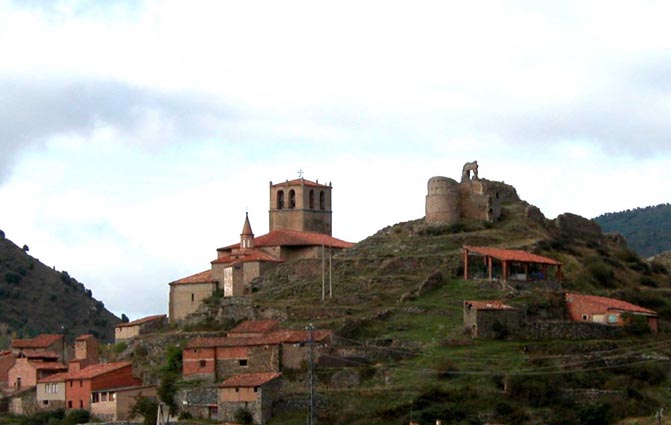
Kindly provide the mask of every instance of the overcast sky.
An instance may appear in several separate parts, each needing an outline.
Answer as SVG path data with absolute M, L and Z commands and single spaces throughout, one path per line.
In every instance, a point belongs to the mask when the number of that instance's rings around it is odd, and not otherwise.
M 438 174 L 459 179 L 462 163 L 478 159 L 481 177 L 513 184 L 522 198 L 539 207 L 550 218 L 567 211 L 591 218 L 601 213 L 671 202 L 671 1 L 555 1 L 322 2 L 122 1 L 0 1 L 0 228 L 18 245 L 28 244 L 32 255 L 81 281 L 114 312 L 133 318 L 167 312 L 168 282 L 207 269 L 218 247 L 238 242 L 246 210 L 257 236 L 268 231 L 268 183 L 296 178 L 301 168 L 308 179 L 333 183 L 334 236 L 356 242 L 388 225 L 423 217 L 427 179 Z

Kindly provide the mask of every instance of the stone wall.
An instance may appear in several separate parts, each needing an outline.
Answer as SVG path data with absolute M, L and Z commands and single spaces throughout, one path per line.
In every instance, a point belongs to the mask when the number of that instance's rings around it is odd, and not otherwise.
M 170 285 L 169 310 L 169 317 L 170 323 L 176 323 L 185 319 L 190 314 L 196 312 L 201 305 L 203 300 L 211 296 L 216 291 L 216 283 L 200 283 L 198 284 L 176 284 Z
M 474 337 L 489 339 L 500 338 L 504 338 L 509 335 L 518 335 L 521 331 L 523 323 L 521 313 L 517 310 L 482 310 L 472 309 L 471 311 L 476 310 L 474 315 L 468 323 L 470 327 L 468 329 Z M 472 327 L 475 323 L 475 328 Z
M 616 327 L 594 323 L 584 322 L 552 321 L 543 322 L 539 321 L 525 324 L 523 331 L 522 336 L 531 339 L 543 340 L 544 339 L 566 339 L 573 340 L 590 339 L 613 338 L 622 335 L 623 329 Z
M 256 320 L 257 314 L 254 306 L 253 306 L 251 297 L 225 297 L 219 299 L 216 306 L 212 307 L 208 306 L 202 306 L 195 312 L 184 319 L 183 323 L 186 325 L 194 325 L 206 322 L 213 322 L 223 323 L 231 321 Z

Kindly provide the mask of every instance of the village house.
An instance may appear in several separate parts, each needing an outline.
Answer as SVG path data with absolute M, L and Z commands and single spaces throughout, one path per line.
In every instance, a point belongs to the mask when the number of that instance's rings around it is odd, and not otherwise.
M 67 367 L 62 363 L 58 361 L 58 356 L 49 352 L 35 353 L 28 351 L 23 351 L 17 358 L 14 364 L 8 371 L 9 387 L 16 391 L 36 386 L 38 381 L 51 375 L 66 371 Z
M 14 339 L 11 344 L 11 349 L 14 354 L 18 355 L 26 351 L 31 354 L 42 353 L 56 354 L 57 360 L 63 363 L 67 362 L 72 356 L 72 346 L 67 343 L 63 335 L 59 334 L 42 334 L 30 339 Z
M 515 332 L 519 330 L 522 322 L 520 312 L 514 308 L 499 301 L 464 301 L 463 306 L 463 319 L 465 332 L 476 338 L 499 338 Z
M 217 382 L 236 374 L 256 372 L 275 372 L 285 368 L 294 369 L 299 369 L 309 356 L 309 336 L 308 331 L 295 330 L 276 330 L 259 336 L 249 337 L 224 337 L 196 338 L 188 342 L 183 352 L 183 378 L 192 380 L 198 379 L 210 382 Z M 314 330 L 313 335 L 313 344 L 316 359 L 330 350 L 332 339 L 332 331 L 326 330 Z
M 208 270 L 174 281 L 170 283 L 169 309 L 169 323 L 177 323 L 198 309 L 204 300 L 217 291 L 221 291 L 225 297 L 247 296 L 251 293 L 250 282 L 281 262 L 310 258 L 320 258 L 335 250 L 349 248 L 353 244 L 331 237 L 332 220 L 331 199 L 331 187 L 301 178 L 270 186 L 269 233 L 258 237 L 254 236 L 248 216 L 245 217 L 239 243 L 217 249 L 217 258 L 211 262 Z
M 627 316 L 637 316 L 644 317 L 650 329 L 653 333 L 657 333 L 658 329 L 658 314 L 653 311 L 624 301 L 600 296 L 571 293 L 566 293 L 565 298 L 568 311 L 571 320 L 577 322 L 589 322 L 613 326 L 623 326 L 630 320 Z
M 111 388 L 104 388 L 93 390 L 91 394 L 91 414 L 98 419 L 107 422 L 125 421 L 131 419 L 131 410 L 138 400 L 143 397 L 152 399 L 156 399 L 157 395 L 155 386 L 131 386 L 133 387 Z
M 464 280 L 475 278 L 493 280 L 525 282 L 551 279 L 551 271 L 554 271 L 554 280 L 561 281 L 561 263 L 553 259 L 530 253 L 525 251 L 487 247 L 469 246 L 463 245 Z
M 65 377 L 67 376 L 67 372 L 63 372 L 61 373 L 55 374 L 39 380 L 36 387 L 36 403 L 40 409 L 50 410 L 62 408 L 66 408 L 66 398 Z
M 125 323 L 121 323 L 115 326 L 115 343 L 122 342 L 142 334 L 145 334 L 153 332 L 163 327 L 167 324 L 167 317 L 164 313 L 159 315 L 153 315 Z
M 103 389 L 132 387 L 141 385 L 141 381 L 133 376 L 132 371 L 132 366 L 130 362 L 118 362 L 114 363 L 108 363 L 91 365 L 79 370 L 75 367 L 64 376 L 66 401 L 66 408 L 71 409 L 84 409 L 89 410 L 91 406 L 92 393 L 97 390 Z
M 240 409 L 250 411 L 254 424 L 265 424 L 270 418 L 272 414 L 272 404 L 278 397 L 281 386 L 280 378 L 282 374 L 278 372 L 256 373 L 235 375 L 220 384 L 218 394 L 218 413 L 219 419 L 228 422 L 234 422 L 236 414 Z

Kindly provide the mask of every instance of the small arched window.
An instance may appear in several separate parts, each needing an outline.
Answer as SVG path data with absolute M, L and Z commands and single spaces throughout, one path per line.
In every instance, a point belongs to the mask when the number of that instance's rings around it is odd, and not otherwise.
M 314 209 L 314 190 L 311 189 L 309 193 L 309 209 Z
M 296 204 L 295 199 L 295 192 L 293 189 L 289 191 L 289 208 L 291 209 L 295 208 Z
M 320 210 L 325 210 L 325 195 L 324 191 L 320 191 L 320 197 L 319 201 L 320 205 Z
M 283 190 L 279 190 L 277 193 L 277 209 L 281 210 L 282 209 L 284 208 L 284 192 Z

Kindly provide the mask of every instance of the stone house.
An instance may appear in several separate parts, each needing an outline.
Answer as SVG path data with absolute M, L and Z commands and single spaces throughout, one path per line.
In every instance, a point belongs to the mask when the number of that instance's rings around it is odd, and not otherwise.
M 188 342 L 183 351 L 183 378 L 191 380 L 204 380 L 210 382 L 218 382 L 231 376 L 242 373 L 259 372 L 272 372 L 280 370 L 280 346 L 263 336 L 254 338 L 213 337 L 207 338 L 196 338 Z
M 272 404 L 278 397 L 281 386 L 281 373 L 277 372 L 269 373 L 256 373 L 235 375 L 220 384 L 218 394 L 218 419 L 227 422 L 233 422 L 237 411 L 243 408 L 251 413 L 254 424 L 265 424 L 270 418 L 272 414 Z
M 623 326 L 629 321 L 628 316 L 640 316 L 645 318 L 650 329 L 653 333 L 657 333 L 658 329 L 658 314 L 653 311 L 624 301 L 600 296 L 571 293 L 565 293 L 566 304 L 571 321 L 578 322 L 589 322 L 613 326 Z
M 121 323 L 115 326 L 115 343 L 127 340 L 139 335 L 153 332 L 163 327 L 167 324 L 167 317 L 164 313 L 159 315 L 154 315 L 145 317 L 126 323 Z
M 65 408 L 66 404 L 66 397 L 65 378 L 68 372 L 61 372 L 38 380 L 36 388 L 36 403 L 39 408 L 48 410 L 61 408 Z
M 16 339 L 12 341 L 11 346 L 12 352 L 18 355 L 27 350 L 33 353 L 40 353 L 47 352 L 50 354 L 56 354 L 59 361 L 64 363 L 70 360 L 72 356 L 72 346 L 66 342 L 64 336 L 59 334 L 42 334 L 30 339 Z
M 308 258 L 319 258 L 329 251 L 349 248 L 353 244 L 331 237 L 331 222 L 332 218 L 331 201 L 331 187 L 301 178 L 274 185 L 270 183 L 269 233 L 258 237 L 254 236 L 248 216 L 245 217 L 239 243 L 217 249 L 217 258 L 211 262 L 208 270 L 174 281 L 170 283 L 169 311 L 170 323 L 177 323 L 196 311 L 203 301 L 217 291 L 222 291 L 225 297 L 247 296 L 251 293 L 250 282 L 282 262 Z
M 64 377 L 66 400 L 66 409 L 90 409 L 92 396 L 93 391 L 102 389 L 132 387 L 141 385 L 141 381 L 133 376 L 132 367 L 131 362 L 115 362 L 117 363 L 94 364 L 79 370 L 76 363 L 70 363 L 71 369 Z
M 35 393 L 36 395 L 35 387 L 31 387 L 29 388 L 25 388 L 12 394 L 12 395 L 8 397 L 8 406 L 7 406 L 9 413 L 17 415 L 33 415 L 37 410 L 35 399 Z
M 35 387 L 38 381 L 52 375 L 66 371 L 67 367 L 62 363 L 58 361 L 58 357 L 54 353 L 53 357 L 49 357 L 49 353 L 35 353 L 24 351 L 19 356 L 8 372 L 9 387 L 15 391 L 20 391 L 26 388 Z
M 310 352 L 308 331 L 298 330 L 280 330 L 267 335 L 267 340 L 280 345 L 281 361 L 281 369 L 300 369 L 308 360 Z M 331 351 L 333 334 L 331 330 L 313 330 L 313 344 L 315 361 L 319 362 L 320 358 Z
M 464 301 L 463 306 L 463 319 L 465 332 L 476 338 L 483 338 L 487 339 L 500 338 L 510 334 L 515 334 L 519 332 L 523 324 L 522 318 L 520 312 L 516 309 L 499 301 Z
M 93 390 L 91 394 L 91 414 L 102 421 L 109 422 L 125 421 L 131 419 L 131 410 L 139 398 L 143 397 L 156 399 L 157 395 L 155 386 L 135 386 L 131 387 L 104 389 L 104 388 Z

